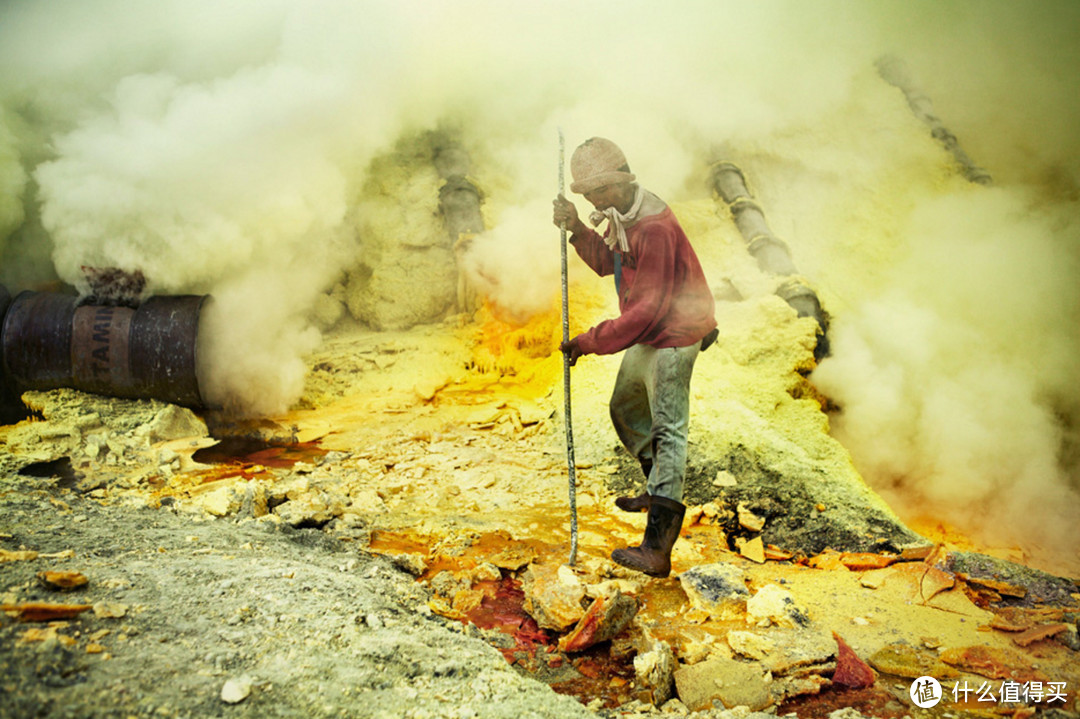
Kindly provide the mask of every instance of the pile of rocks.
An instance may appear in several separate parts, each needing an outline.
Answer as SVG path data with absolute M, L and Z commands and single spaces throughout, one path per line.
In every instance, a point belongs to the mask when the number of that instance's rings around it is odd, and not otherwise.
M 794 696 L 819 693 L 837 669 L 838 641 L 830 632 L 812 623 L 807 608 L 798 604 L 790 592 L 773 583 L 751 592 L 746 575 L 736 566 L 725 563 L 698 566 L 679 575 L 679 582 L 689 601 L 682 614 L 688 626 L 712 621 L 725 628 L 713 643 L 688 643 L 661 640 L 649 623 L 638 619 L 643 580 L 598 575 L 613 568 L 599 567 L 600 572 L 560 565 L 533 563 L 523 573 L 524 608 L 540 627 L 562 635 L 557 644 L 564 653 L 574 653 L 610 639 L 613 653 L 632 653 L 637 701 L 659 707 L 697 711 L 744 706 L 756 712 L 773 707 Z

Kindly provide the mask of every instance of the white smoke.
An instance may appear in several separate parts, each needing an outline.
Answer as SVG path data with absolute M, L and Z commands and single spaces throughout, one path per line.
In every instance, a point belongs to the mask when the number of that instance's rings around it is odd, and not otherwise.
M 8 129 L 6 114 L 0 106 L 0 255 L 2 257 L 7 237 L 24 222 L 25 216 L 23 205 L 23 196 L 28 176 L 21 164 L 13 133 Z
M 893 504 L 912 517 L 934 517 L 956 525 L 986 541 L 1019 543 L 1067 556 L 1079 547 L 1074 518 L 1080 506 L 1077 457 L 1067 454 L 1077 440 L 1079 366 L 1074 328 L 1080 323 L 1080 291 L 1075 280 L 1080 272 L 1080 221 L 1015 190 L 977 188 L 926 201 L 913 210 L 900 234 L 908 253 L 885 273 L 883 290 L 836 320 L 833 333 L 834 353 L 814 374 L 814 381 L 844 408 L 834 423 L 834 432 L 852 452 L 857 464 Z
M 59 13 L 57 31 L 40 26 L 40 17 L 25 6 L 19 8 L 28 26 L 42 32 L 57 32 L 55 57 L 41 51 L 16 59 L 38 68 L 62 68 L 103 89 L 76 116 L 64 117 L 63 84 L 72 80 L 41 74 L 39 87 L 8 88 L 10 92 L 58 111 L 49 124 L 72 125 L 48 138 L 53 157 L 33 168 L 42 207 L 41 220 L 53 239 L 53 262 L 60 279 L 82 287 L 81 265 L 114 266 L 145 273 L 152 293 L 213 293 L 204 332 L 205 358 L 214 360 L 204 391 L 209 402 L 252 413 L 280 412 L 299 396 L 303 384 L 299 358 L 313 347 L 313 331 L 304 321 L 319 294 L 343 271 L 342 259 L 356 252 L 346 217 L 351 203 L 357 166 L 386 139 L 379 125 L 390 122 L 393 112 L 371 117 L 366 103 L 386 101 L 385 83 L 368 77 L 377 34 L 370 29 L 323 47 L 328 34 L 355 23 L 358 15 L 343 6 L 326 6 L 340 23 L 317 11 L 284 4 L 245 7 L 251 22 L 236 8 L 196 3 L 162 3 L 152 14 L 123 15 L 118 5 L 104 3 L 92 17 L 77 8 Z M 77 70 L 68 59 L 72 39 L 102 53 Z M 95 32 L 75 27 L 75 20 L 86 21 Z

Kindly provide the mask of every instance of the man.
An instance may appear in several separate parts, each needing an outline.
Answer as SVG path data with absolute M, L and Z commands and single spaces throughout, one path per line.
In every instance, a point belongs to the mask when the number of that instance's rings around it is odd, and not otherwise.
M 596 208 L 590 217 L 594 227 L 607 220 L 603 236 L 586 226 L 579 218 L 575 205 L 561 195 L 554 200 L 553 223 L 572 232 L 570 240 L 581 259 L 601 276 L 614 275 L 620 310 L 618 317 L 604 321 L 560 346 L 572 365 L 584 354 L 612 354 L 625 350 L 609 406 L 614 427 L 625 448 L 638 459 L 647 478 L 645 493 L 637 497 L 620 497 L 615 504 L 625 511 L 648 511 L 647 525 L 641 545 L 613 551 L 613 561 L 655 577 L 669 576 L 671 550 L 679 534 L 686 509 L 682 502 L 687 449 L 690 381 L 697 353 L 715 339 L 714 301 L 698 259 L 674 214 L 663 201 L 637 184 L 621 150 L 609 140 L 594 137 L 577 148 L 571 157 L 572 191 L 583 195 Z

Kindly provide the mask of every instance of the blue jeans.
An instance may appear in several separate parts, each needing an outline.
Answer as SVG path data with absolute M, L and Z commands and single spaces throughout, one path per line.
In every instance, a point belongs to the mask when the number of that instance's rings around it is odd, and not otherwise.
M 653 464 L 646 484 L 646 491 L 651 495 L 664 497 L 678 502 L 682 501 L 687 453 L 689 417 L 689 389 L 694 364 L 701 347 L 696 343 L 686 347 L 657 349 L 647 345 L 634 345 L 626 350 L 619 369 L 609 406 L 611 418 L 619 438 L 628 451 L 640 461 L 647 460 Z

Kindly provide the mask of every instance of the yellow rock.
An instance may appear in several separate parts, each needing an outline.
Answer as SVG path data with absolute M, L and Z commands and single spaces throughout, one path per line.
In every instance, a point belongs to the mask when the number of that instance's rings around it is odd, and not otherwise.
M 760 564 L 765 562 L 765 554 L 763 542 L 760 536 L 741 543 L 737 542 L 740 553 L 743 557 Z

